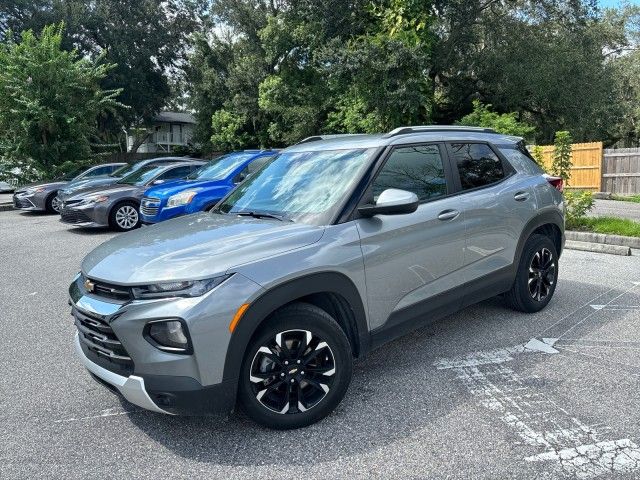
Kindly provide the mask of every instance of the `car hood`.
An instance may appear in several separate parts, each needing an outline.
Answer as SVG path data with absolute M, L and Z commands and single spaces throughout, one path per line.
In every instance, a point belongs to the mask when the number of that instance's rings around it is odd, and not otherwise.
M 91 179 L 81 180 L 68 184 L 64 190 L 64 193 L 68 194 L 77 192 L 77 191 L 91 187 L 102 185 L 107 185 L 112 184 L 118 181 L 120 177 L 105 176 L 103 177 L 95 177 Z
M 115 194 L 128 194 L 132 196 L 141 195 L 145 188 L 133 185 L 113 184 L 111 185 L 99 185 L 86 187 L 74 192 L 64 200 L 69 201 L 78 200 L 87 196 L 88 195 L 92 195 L 98 193 L 106 195 Z
M 82 262 L 82 272 L 91 278 L 111 283 L 130 285 L 209 278 L 223 274 L 231 267 L 265 258 L 314 243 L 320 240 L 325 229 L 321 227 L 276 220 L 207 213 L 201 213 L 177 218 L 115 237 L 95 249 Z
M 218 187 L 228 187 L 228 184 L 224 180 L 220 181 L 209 181 L 187 180 L 180 180 L 152 187 L 145 192 L 145 196 L 157 198 L 167 198 L 175 194 L 188 190 L 200 191 Z
M 23 191 L 29 188 L 39 187 L 43 187 L 47 190 L 53 190 L 62 188 L 69 183 L 65 181 L 50 181 L 48 182 L 39 182 L 21 186 L 17 191 Z

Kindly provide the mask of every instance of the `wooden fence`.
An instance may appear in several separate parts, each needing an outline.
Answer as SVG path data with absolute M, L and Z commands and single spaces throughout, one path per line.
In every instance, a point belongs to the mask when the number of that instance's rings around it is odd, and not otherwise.
M 590 143 L 580 143 L 572 145 L 572 165 L 569 185 L 565 188 L 587 190 L 597 192 L 602 190 L 602 170 L 603 146 L 602 142 L 594 142 Z M 542 146 L 543 160 L 543 167 L 547 172 L 551 172 L 551 168 L 554 148 L 553 144 L 548 146 Z
M 619 149 L 610 149 L 604 150 L 603 163 L 603 178 L 602 191 L 609 192 L 621 195 L 629 195 L 640 194 L 640 148 L 621 148 Z

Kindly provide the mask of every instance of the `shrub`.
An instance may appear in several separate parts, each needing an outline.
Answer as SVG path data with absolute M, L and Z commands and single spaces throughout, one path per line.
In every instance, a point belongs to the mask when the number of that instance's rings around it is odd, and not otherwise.
M 570 171 L 572 166 L 572 137 L 568 131 L 558 131 L 555 135 L 552 169 L 553 174 L 562 178 L 566 186 L 568 186 L 571 173 Z
M 581 221 L 594 206 L 594 201 L 592 193 L 588 191 L 569 191 L 564 194 L 566 206 L 566 225 L 568 229 L 575 228 L 581 224 Z

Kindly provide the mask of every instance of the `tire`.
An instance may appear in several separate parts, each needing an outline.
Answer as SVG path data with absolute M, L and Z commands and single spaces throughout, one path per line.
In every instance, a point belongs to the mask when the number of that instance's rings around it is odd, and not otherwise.
M 279 310 L 265 323 L 246 350 L 239 381 L 239 403 L 248 416 L 261 425 L 275 429 L 291 429 L 304 427 L 319 421 L 332 412 L 344 397 L 350 383 L 352 372 L 352 352 L 349 341 L 342 329 L 334 319 L 319 307 L 304 303 L 296 303 Z
M 128 201 L 127 201 L 116 204 L 111 210 L 109 216 L 109 226 L 114 230 L 123 232 L 124 231 L 129 231 L 140 226 L 141 221 L 140 218 L 138 205 L 134 202 Z
M 45 208 L 48 213 L 60 213 L 60 206 L 59 202 L 57 198 L 58 192 L 56 191 L 52 193 L 46 198 L 45 204 Z
M 537 312 L 545 308 L 553 296 L 557 284 L 558 274 L 558 255 L 553 241 L 546 235 L 534 234 L 527 241 L 523 249 L 515 279 L 511 288 L 505 295 L 506 303 L 513 309 L 528 313 Z

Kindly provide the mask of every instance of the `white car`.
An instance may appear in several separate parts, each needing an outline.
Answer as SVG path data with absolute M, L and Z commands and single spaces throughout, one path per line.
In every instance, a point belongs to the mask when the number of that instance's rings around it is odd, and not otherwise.
M 14 186 L 13 186 L 8 183 L 4 181 L 0 181 L 0 193 L 7 192 L 13 192 L 14 190 Z

